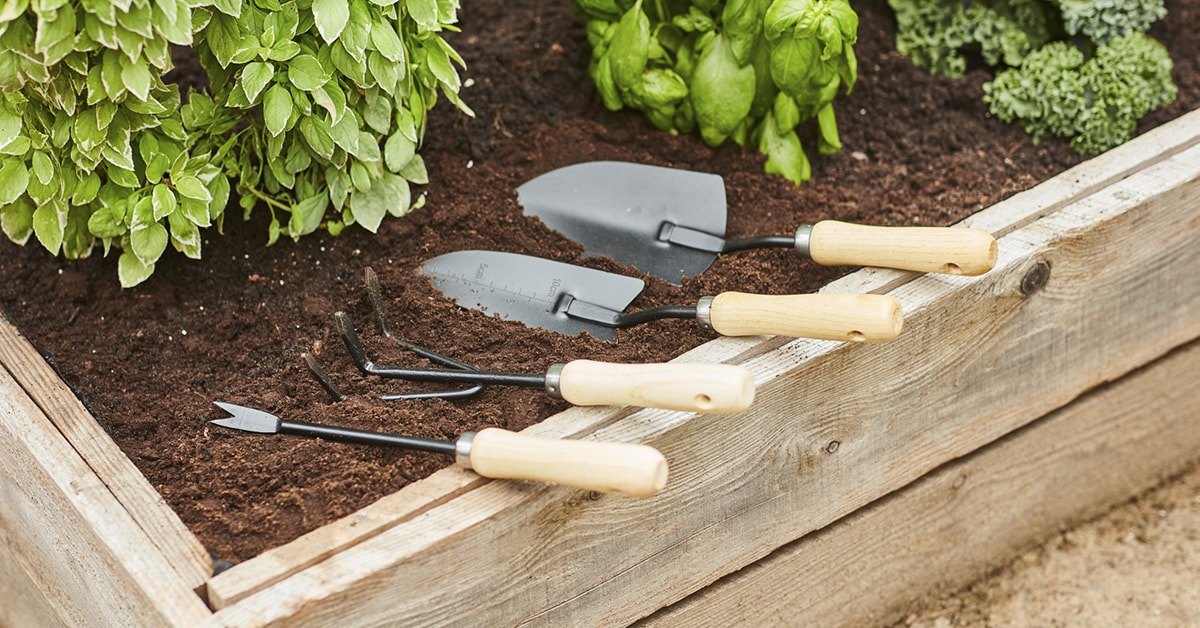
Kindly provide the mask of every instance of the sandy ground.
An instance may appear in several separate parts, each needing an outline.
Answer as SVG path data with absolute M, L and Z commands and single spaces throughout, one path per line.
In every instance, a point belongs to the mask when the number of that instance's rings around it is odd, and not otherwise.
M 910 615 L 903 624 L 924 628 L 947 628 L 953 626 L 1088 626 L 1157 627 L 1200 626 L 1200 464 L 1096 519 L 1050 538 L 1045 544 L 1022 555 L 994 575 L 952 595 L 920 604 L 928 610 Z

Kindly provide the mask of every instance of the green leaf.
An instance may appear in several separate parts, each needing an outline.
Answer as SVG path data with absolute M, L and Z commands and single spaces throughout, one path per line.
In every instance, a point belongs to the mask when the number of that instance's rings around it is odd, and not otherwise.
M 716 35 L 700 55 L 692 78 L 691 91 L 691 100 L 702 137 L 711 146 L 716 146 L 735 131 L 749 113 L 755 94 L 756 78 L 753 66 L 740 66 L 727 39 L 721 35 Z
M 33 231 L 33 223 L 34 205 L 28 198 L 20 198 L 16 202 L 0 205 L 0 229 L 11 240 L 19 245 L 25 244 Z
M 174 194 L 168 186 L 160 183 L 154 186 L 152 194 L 153 217 L 156 221 L 173 214 L 177 207 L 177 200 Z
M 328 123 L 319 117 L 311 116 L 302 119 L 298 126 L 305 143 L 318 155 L 327 160 L 332 158 L 336 146 L 330 135 L 330 129 Z
M 292 212 L 289 224 L 289 229 L 293 237 L 312 233 L 319 227 L 329 202 L 328 196 L 324 194 L 319 194 L 303 199 L 292 207 Z
M 374 21 L 370 27 L 370 41 L 375 47 L 376 51 L 389 61 L 396 63 L 402 63 L 405 57 L 404 45 L 391 24 L 386 21 Z
M 312 10 L 316 27 L 321 37 L 327 44 L 331 44 L 341 35 L 349 20 L 350 14 L 349 2 L 345 0 L 313 0 Z
M 201 241 L 199 230 L 195 224 L 179 213 L 169 215 L 168 220 L 170 239 L 176 249 L 191 259 L 200 259 Z
M 133 252 L 142 263 L 148 265 L 157 261 L 165 250 L 169 242 L 168 232 L 164 226 L 156 221 L 149 224 L 134 228 L 130 235 L 130 245 Z
M 398 173 L 411 183 L 419 185 L 428 184 L 429 180 L 426 166 L 422 157 L 417 153 Z
M 190 175 L 185 175 L 174 179 L 174 185 L 175 189 L 181 196 L 201 201 L 207 203 L 213 199 L 210 191 L 198 177 Z
M 289 61 L 287 65 L 288 80 L 298 89 L 309 92 L 323 86 L 330 80 L 330 76 L 322 67 L 314 56 L 306 54 L 300 54 Z
M 213 15 L 209 23 L 202 33 L 208 47 L 222 68 L 227 68 L 241 48 L 240 42 L 241 38 L 236 17 L 221 12 Z
M 384 158 L 386 167 L 393 172 L 400 172 L 416 154 L 416 144 L 402 133 L 398 131 L 388 137 L 384 147 Z
M 49 185 L 54 178 L 56 169 L 50 158 L 43 151 L 33 151 L 31 163 L 34 176 L 44 185 Z
M 641 9 L 641 0 L 637 0 L 631 8 L 627 10 L 618 23 L 613 35 L 609 50 L 609 63 L 615 85 L 623 93 L 639 85 L 648 60 L 650 44 L 650 26 L 649 19 Z
M 123 252 L 118 260 L 118 276 L 120 283 L 123 288 L 129 288 L 138 285 L 150 277 L 154 273 L 155 263 L 143 263 L 137 256 L 130 252 Z
M 25 164 L 22 160 L 14 158 L 6 158 L 0 164 L 0 206 L 12 203 L 24 193 L 29 183 L 29 173 Z
M 258 104 L 258 96 L 274 76 L 275 72 L 274 66 L 268 62 L 253 62 L 248 64 L 242 69 L 241 78 L 241 85 L 248 102 L 252 104 Z
M 39 242 L 53 255 L 58 255 L 63 240 L 66 224 L 66 214 L 65 207 L 61 208 L 53 203 L 39 206 L 33 213 L 33 228 Z
M 114 214 L 113 210 L 109 208 L 101 208 L 92 213 L 88 221 L 88 230 L 95 236 L 101 238 L 115 238 L 124 235 L 127 230 L 126 226 L 120 218 Z
M 22 128 L 22 122 L 21 117 L 0 106 L 0 149 L 3 149 L 13 142 L 19 135 Z
M 439 29 L 440 25 L 438 13 L 438 4 L 437 0 L 407 0 L 405 4 L 411 17 L 416 21 L 419 27 L 419 31 L 434 31 Z
M 263 111 L 264 119 L 268 132 L 276 136 L 282 133 L 286 128 L 293 109 L 293 104 L 291 96 L 287 88 L 279 84 L 274 84 L 266 93 L 263 99 Z
M 380 184 L 366 190 L 356 190 L 350 197 L 350 209 L 355 221 L 372 233 L 376 233 L 383 219 L 397 200 L 393 195 L 391 187 L 381 180 Z

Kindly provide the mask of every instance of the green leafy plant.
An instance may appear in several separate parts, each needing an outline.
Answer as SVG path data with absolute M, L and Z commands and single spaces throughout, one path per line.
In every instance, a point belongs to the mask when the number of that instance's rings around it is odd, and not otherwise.
M 1083 154 L 1096 154 L 1129 140 L 1141 116 L 1174 100 L 1178 90 L 1171 79 L 1172 62 L 1165 48 L 1142 31 L 1166 13 L 1161 0 L 1114 1 L 1102 0 L 888 0 L 897 17 L 897 50 L 936 74 L 958 77 L 966 71 L 968 55 L 977 54 L 986 65 L 1000 67 L 994 80 L 984 84 L 985 98 L 992 113 L 1002 120 L 1021 123 L 1036 142 L 1048 135 L 1069 138 L 1074 149 Z
M 827 154 L 842 149 L 832 103 L 840 88 L 852 89 L 857 77 L 857 63 L 852 49 L 857 37 L 858 17 L 845 0 L 634 0 L 573 0 L 576 12 L 585 19 L 593 56 L 588 68 L 606 107 L 615 111 L 627 106 L 642 111 L 651 123 L 662 130 L 680 133 L 698 132 L 704 141 L 714 147 L 730 139 L 743 146 L 754 146 L 768 156 L 766 171 L 783 175 L 798 185 L 811 177 L 811 167 L 795 129 L 801 123 L 815 118 L 819 124 L 818 151 Z
M 117 272 L 124 287 L 147 279 L 169 245 L 193 259 L 201 256 L 201 230 L 222 225 L 227 201 L 235 193 L 247 216 L 259 206 L 270 212 L 268 244 L 285 235 L 296 238 L 325 226 L 332 234 L 353 223 L 374 232 L 386 215 L 400 216 L 415 206 L 409 184 L 428 182 L 424 164 L 417 152 L 424 134 L 427 113 L 440 94 L 469 113 L 459 98 L 458 55 L 440 36 L 457 21 L 457 0 L 5 0 L 0 6 L 0 227 L 11 240 L 23 244 L 33 235 L 49 252 L 73 259 L 89 255 L 96 247 L 121 249 Z M 192 91 L 184 102 L 178 87 L 161 79 L 172 67 L 171 46 L 192 48 L 209 75 L 211 91 Z
M 1142 33 L 1130 33 L 1098 48 L 1093 56 L 1085 60 L 1084 53 L 1064 42 L 1054 42 L 1028 55 L 1021 66 L 999 72 L 992 82 L 985 84 L 984 98 L 995 115 L 1006 122 L 1019 121 L 1035 141 L 1047 136 L 1069 138 L 1074 149 L 1083 154 L 1095 154 L 1123 143 L 1133 134 L 1138 120 L 1148 112 L 1173 102 L 1178 90 L 1171 80 L 1172 61 L 1164 45 Z

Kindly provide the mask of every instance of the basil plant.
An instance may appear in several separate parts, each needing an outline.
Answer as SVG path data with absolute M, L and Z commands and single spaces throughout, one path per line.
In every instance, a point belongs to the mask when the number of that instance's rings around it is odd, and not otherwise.
M 247 217 L 257 208 L 269 212 L 268 244 L 282 235 L 297 238 L 323 227 L 334 234 L 353 223 L 374 232 L 386 216 L 401 216 L 423 200 L 413 200 L 410 185 L 427 183 L 426 167 L 417 152 L 425 130 L 427 113 L 440 94 L 469 113 L 459 98 L 461 58 L 440 36 L 457 21 L 458 0 L 1 0 L 0 5 L 0 226 L 7 237 L 21 245 L 33 237 L 51 253 L 70 259 L 86 257 L 96 248 L 119 249 L 118 277 L 124 287 L 146 280 L 169 245 L 192 259 L 201 257 L 202 230 L 221 227 L 230 196 L 236 196 Z M 208 74 L 208 88 L 187 93 L 162 78 L 172 68 L 171 48 L 190 48 Z
M 575 11 L 587 21 L 587 35 L 593 51 L 588 70 L 606 107 L 614 111 L 628 106 L 641 111 L 656 128 L 677 133 L 697 132 L 706 143 L 715 147 L 730 139 L 742 146 L 753 146 L 767 155 L 766 171 L 781 175 L 798 184 L 811 178 L 811 167 L 795 129 L 803 122 L 817 119 L 819 152 L 829 155 L 842 149 L 832 102 L 843 85 L 849 92 L 857 78 L 857 64 L 853 49 L 857 37 L 858 17 L 846 0 L 573 0 Z

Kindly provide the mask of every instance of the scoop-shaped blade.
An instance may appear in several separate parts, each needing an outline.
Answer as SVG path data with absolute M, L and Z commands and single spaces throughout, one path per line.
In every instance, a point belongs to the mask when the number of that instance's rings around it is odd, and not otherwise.
M 211 422 L 224 427 L 246 431 L 260 433 L 274 434 L 279 432 L 282 422 L 278 417 L 263 411 L 238 405 L 220 402 L 213 403 L 233 416 L 223 419 L 212 420 Z
M 601 339 L 615 340 L 615 333 L 611 326 L 566 315 L 566 306 L 594 311 L 610 311 L 614 316 L 624 310 L 643 290 L 644 282 L 640 279 L 530 256 L 501 252 L 472 250 L 448 253 L 429 260 L 420 269 L 441 292 L 461 306 L 498 315 L 502 318 L 573 335 L 586 331 Z
M 526 214 L 537 216 L 549 227 L 584 245 L 586 255 L 605 256 L 676 284 L 681 284 L 682 277 L 695 275 L 707 269 L 716 257 L 716 253 L 673 245 L 659 238 L 665 224 L 682 226 L 724 238 L 727 212 L 725 188 L 722 178 L 712 174 L 626 162 L 599 161 L 571 165 L 545 173 L 518 187 L 519 200 Z

